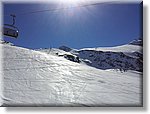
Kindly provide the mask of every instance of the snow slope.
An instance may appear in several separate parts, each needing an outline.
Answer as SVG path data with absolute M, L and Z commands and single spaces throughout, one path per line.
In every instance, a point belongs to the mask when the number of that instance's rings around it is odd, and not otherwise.
M 111 47 L 105 47 L 91 48 L 85 48 L 80 50 L 89 50 L 104 51 L 119 52 L 124 52 L 122 53 L 129 54 L 135 52 L 143 53 L 142 50 L 143 50 L 142 45 L 143 47 L 143 40 L 134 40 L 132 41 L 128 44 L 123 45 L 119 46 Z
M 114 70 L 101 70 L 96 68 L 81 64 L 69 61 L 62 57 L 59 57 L 53 54 L 47 54 L 42 52 L 36 51 L 14 46 L 12 46 L 5 44 L 0 44 L 3 50 L 3 57 L 2 55 L 3 63 L 3 71 L 1 75 L 3 77 L 3 81 L 1 82 L 1 86 L 3 82 L 3 91 L 0 97 L 2 101 L 1 104 L 3 106 L 60 106 L 119 106 L 142 106 L 142 91 L 141 89 L 142 73 L 135 71 L 129 71 L 122 73 L 118 71 Z
M 131 45 L 128 44 L 119 46 L 111 47 L 105 47 L 91 48 L 85 48 L 80 50 L 92 50 L 101 51 L 105 51 L 118 52 L 128 53 L 137 52 L 141 53 L 142 49 L 141 50 L 141 46 L 135 45 Z

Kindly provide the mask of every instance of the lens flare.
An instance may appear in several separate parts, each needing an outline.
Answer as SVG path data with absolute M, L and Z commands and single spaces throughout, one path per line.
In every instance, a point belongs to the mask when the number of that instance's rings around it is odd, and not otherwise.
M 70 4 L 75 5 L 77 4 L 80 4 L 84 1 L 82 0 L 59 0 L 60 3 L 68 5 L 66 4 Z
M 59 24 L 60 22 L 61 26 L 67 27 L 66 28 L 70 26 L 85 26 L 89 19 L 89 17 L 93 17 L 90 15 L 92 15 L 92 11 L 95 9 L 94 6 L 85 7 L 83 6 L 87 6 L 87 5 L 95 2 L 88 0 L 58 0 L 54 1 L 56 2 L 56 9 L 60 9 L 62 10 L 58 10 L 54 13 L 58 15 L 56 15 L 56 21 L 57 19 Z M 72 24 L 75 23 L 79 23 L 81 24 L 74 25 Z

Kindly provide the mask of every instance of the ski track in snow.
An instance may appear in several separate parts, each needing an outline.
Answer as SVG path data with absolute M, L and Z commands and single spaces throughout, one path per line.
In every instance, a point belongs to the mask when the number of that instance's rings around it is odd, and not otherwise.
M 2 58 L 3 62 L 3 70 L 2 74 L 3 78 L 3 94 L 1 97 L 4 106 L 34 105 L 37 106 L 117 106 L 115 105 L 124 106 L 130 105 L 137 106 L 141 106 L 141 98 L 142 94 L 141 89 L 141 83 L 142 75 L 140 72 L 136 72 L 130 71 L 123 73 L 111 70 L 102 70 L 91 67 L 81 64 L 69 61 L 62 57 L 58 57 L 53 55 L 48 55 L 48 54 L 23 48 L 13 46 L 5 45 L 0 45 L 3 49 L 3 54 Z

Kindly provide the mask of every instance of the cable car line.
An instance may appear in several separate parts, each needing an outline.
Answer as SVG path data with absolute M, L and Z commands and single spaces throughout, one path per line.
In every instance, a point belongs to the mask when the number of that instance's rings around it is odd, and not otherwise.
M 17 16 L 24 15 L 32 14 L 37 13 L 48 12 L 52 12 L 64 10 L 73 9 L 75 8 L 86 7 L 99 5 L 108 3 L 112 4 L 110 3 L 115 3 L 113 2 L 101 2 L 103 3 L 98 3 L 88 4 L 78 5 L 70 7 L 64 7 L 55 9 L 57 8 L 53 9 L 52 9 L 38 10 L 29 12 L 25 12 L 16 14 Z M 9 15 L 3 15 L 6 16 L 11 16 Z

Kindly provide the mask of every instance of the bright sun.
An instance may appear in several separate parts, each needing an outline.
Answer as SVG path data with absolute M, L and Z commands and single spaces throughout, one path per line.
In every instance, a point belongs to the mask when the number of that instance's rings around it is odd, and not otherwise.
M 60 3 L 65 4 L 71 4 L 75 5 L 83 3 L 83 1 L 86 1 L 84 0 L 59 0 Z
M 83 7 L 85 6 L 92 3 L 94 0 L 55 0 L 55 1 L 57 5 L 56 4 L 57 9 L 62 9 L 61 12 L 61 16 L 59 17 L 61 21 L 65 21 L 63 22 L 68 23 L 74 20 L 76 21 L 80 21 L 81 17 L 83 18 L 81 19 L 86 19 L 87 14 L 88 15 L 91 8 L 92 7 L 85 8 L 87 7 Z
M 80 1 L 81 0 L 60 0 L 60 2 L 65 3 L 76 3 Z
M 76 13 L 78 12 L 79 14 L 80 10 L 80 7 L 78 7 L 84 4 L 86 0 L 55 0 L 57 1 L 59 5 L 58 4 L 58 8 L 61 7 L 59 8 L 65 7 L 63 8 L 68 8 L 68 10 L 64 10 L 64 13 L 66 13 L 66 16 L 72 16 Z

